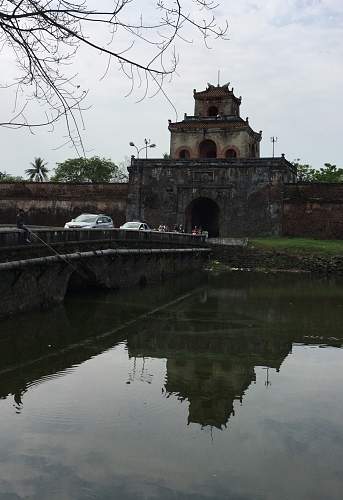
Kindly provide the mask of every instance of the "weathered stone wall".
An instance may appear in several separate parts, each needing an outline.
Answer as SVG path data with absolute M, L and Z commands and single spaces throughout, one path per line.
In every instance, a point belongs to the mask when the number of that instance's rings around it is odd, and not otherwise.
M 0 183 L 0 224 L 6 224 L 15 223 L 18 208 L 22 208 L 28 215 L 28 224 L 41 225 L 60 226 L 72 218 L 82 213 L 105 213 L 111 216 L 116 227 L 125 221 L 128 187 L 127 183 L 111 184 L 82 184 L 60 183 L 42 183 L 24 182 L 22 183 Z
M 243 236 L 281 233 L 282 187 L 284 182 L 292 182 L 295 178 L 292 166 L 283 158 L 261 158 L 263 159 L 203 160 L 190 161 L 176 160 L 134 160 L 129 170 L 130 175 L 127 216 L 129 220 L 136 219 L 146 220 L 151 224 L 157 226 L 162 223 L 170 225 L 182 223 L 187 230 L 191 229 L 190 205 L 197 199 L 211 199 L 219 208 L 219 236 Z
M 328 239 L 339 239 L 343 238 L 343 183 L 331 184 L 318 183 L 314 184 L 285 184 L 284 189 L 283 214 L 282 221 L 282 234 L 285 236 L 301 236 Z

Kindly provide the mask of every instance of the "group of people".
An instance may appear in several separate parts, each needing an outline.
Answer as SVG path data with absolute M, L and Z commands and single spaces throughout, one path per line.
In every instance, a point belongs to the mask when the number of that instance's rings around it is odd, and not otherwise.
M 201 225 L 200 227 L 198 226 L 194 226 L 192 230 L 192 235 L 201 235 L 203 231 L 202 230 Z
M 160 224 L 158 228 L 158 231 L 163 232 L 175 232 L 184 233 L 184 229 L 182 224 L 176 225 L 178 224 L 174 224 L 174 225 L 171 229 L 168 225 L 162 224 Z
M 185 230 L 182 224 L 174 224 L 172 228 L 169 226 L 164 224 L 160 224 L 158 228 L 158 231 L 163 232 L 174 232 L 183 233 L 186 231 Z M 203 231 L 202 227 L 200 226 L 194 226 L 191 231 L 192 235 L 208 235 L 207 231 Z

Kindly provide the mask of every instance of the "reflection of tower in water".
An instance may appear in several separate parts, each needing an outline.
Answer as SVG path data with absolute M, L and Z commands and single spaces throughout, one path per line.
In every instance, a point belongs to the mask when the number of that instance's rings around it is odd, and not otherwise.
M 255 373 L 252 365 L 242 363 L 242 360 L 214 359 L 201 357 L 192 359 L 169 359 L 167 363 L 167 377 L 166 390 L 170 393 L 176 394 L 180 399 L 189 401 L 189 410 L 188 423 L 196 423 L 202 426 L 210 426 L 221 428 L 226 425 L 231 415 L 234 415 L 234 400 L 242 401 L 243 394 L 255 378 Z
M 287 337 L 276 335 L 248 316 L 241 313 L 237 314 L 231 310 L 215 294 L 202 291 L 192 300 L 184 302 L 158 317 L 150 318 L 149 323 L 141 326 L 140 332 L 129 335 L 127 344 L 130 357 L 147 357 L 167 360 L 166 365 L 167 370 L 165 388 L 166 393 L 176 397 L 180 400 L 189 402 L 188 422 L 220 429 L 226 426 L 230 417 L 234 414 L 235 401 L 241 402 L 248 387 L 256 380 L 255 366 L 264 366 L 278 370 L 282 362 L 291 350 L 292 341 Z

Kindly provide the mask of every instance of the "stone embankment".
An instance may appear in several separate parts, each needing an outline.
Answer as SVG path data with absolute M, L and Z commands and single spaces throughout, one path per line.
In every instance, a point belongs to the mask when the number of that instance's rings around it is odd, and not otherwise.
M 331 255 L 311 254 L 307 253 L 301 254 L 297 254 L 284 251 L 273 251 L 247 246 L 231 246 L 215 245 L 211 245 L 213 259 L 233 269 L 266 270 L 291 271 L 298 271 L 321 274 L 326 274 L 343 275 L 343 255 Z

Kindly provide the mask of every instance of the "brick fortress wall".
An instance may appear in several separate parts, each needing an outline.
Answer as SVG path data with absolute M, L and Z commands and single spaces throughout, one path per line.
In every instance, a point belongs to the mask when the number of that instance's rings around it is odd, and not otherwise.
M 112 216 L 116 227 L 125 221 L 129 188 L 128 184 L 80 184 L 58 183 L 33 183 L 0 183 L 0 224 L 15 224 L 17 209 L 22 208 L 28 212 L 28 223 L 36 225 L 52 225 L 61 226 L 67 221 L 83 212 L 105 213 Z M 328 239 L 343 239 L 343 184 L 302 184 L 285 184 L 283 188 L 282 219 L 282 232 L 284 236 L 310 237 Z M 279 185 L 273 185 L 268 189 L 256 190 L 249 204 L 248 217 L 244 225 L 245 232 L 236 230 L 246 236 L 249 228 L 253 226 L 255 235 L 266 233 L 265 202 L 265 197 L 268 193 L 269 202 L 266 206 L 278 208 L 278 201 L 275 206 L 269 196 L 275 197 L 274 204 L 279 198 Z M 165 196 L 172 197 L 173 189 L 169 170 L 168 183 L 162 174 L 160 184 L 156 178 L 156 191 L 162 199 L 161 207 L 152 208 L 154 200 L 149 198 L 151 186 L 146 185 L 141 195 L 143 204 L 148 216 L 165 221 L 168 216 L 172 217 L 170 223 L 174 222 L 175 213 L 171 213 Z M 239 207 L 232 200 L 226 207 L 232 220 L 242 223 L 242 215 L 238 212 Z M 136 200 L 136 184 L 131 191 L 131 197 Z M 244 176 L 243 171 L 238 171 L 237 180 Z M 197 185 L 192 186 L 197 192 Z M 215 194 L 208 191 L 208 195 Z
M 15 224 L 17 209 L 22 208 L 28 215 L 28 223 L 36 225 L 62 226 L 70 219 L 82 213 L 105 213 L 113 218 L 116 227 L 125 222 L 128 187 L 128 183 L 86 184 L 56 183 L 43 183 L 23 182 L 21 183 L 0 183 L 0 224 Z
M 284 189 L 283 204 L 282 233 L 284 236 L 311 237 L 325 239 L 339 239 L 343 238 L 343 183 L 331 183 L 303 184 L 299 183 L 297 184 L 285 184 Z

